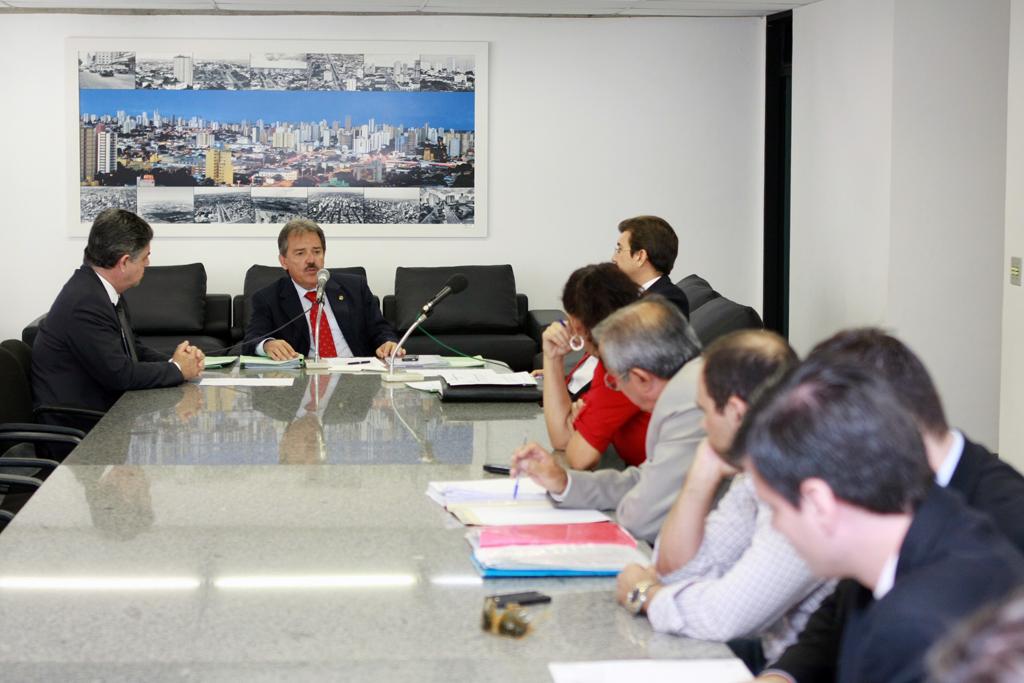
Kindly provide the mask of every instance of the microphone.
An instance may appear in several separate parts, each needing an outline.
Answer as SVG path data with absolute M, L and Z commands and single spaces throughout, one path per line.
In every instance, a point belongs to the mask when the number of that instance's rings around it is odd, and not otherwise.
M 322 301 L 324 293 L 324 289 L 326 284 L 330 278 L 330 270 L 323 268 L 317 272 L 317 278 L 316 297 L 317 301 Z
M 466 289 L 468 282 L 467 278 L 463 274 L 457 273 L 450 277 L 440 291 L 428 302 L 421 308 L 422 312 L 425 316 L 429 316 L 436 305 L 451 294 L 458 293 Z

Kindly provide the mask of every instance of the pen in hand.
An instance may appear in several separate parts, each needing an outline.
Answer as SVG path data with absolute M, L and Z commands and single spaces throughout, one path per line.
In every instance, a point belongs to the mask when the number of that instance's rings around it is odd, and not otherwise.
M 513 500 L 517 499 L 520 477 L 521 471 L 521 467 L 517 465 L 516 470 L 516 474 L 514 486 L 513 491 Z M 521 448 L 526 446 L 528 442 L 528 438 L 524 436 Z

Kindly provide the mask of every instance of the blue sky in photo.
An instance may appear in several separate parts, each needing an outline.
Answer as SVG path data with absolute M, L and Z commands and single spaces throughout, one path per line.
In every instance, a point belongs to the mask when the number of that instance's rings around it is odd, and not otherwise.
M 353 126 L 361 125 L 373 117 L 377 124 L 403 125 L 407 127 L 419 127 L 429 122 L 430 126 L 459 130 L 474 130 L 474 92 L 358 92 L 175 90 L 119 90 L 81 89 L 79 105 L 79 113 L 115 116 L 120 109 L 132 116 L 159 110 L 162 117 L 199 117 L 224 123 L 237 123 L 244 119 L 254 122 L 261 117 L 266 125 L 274 122 L 339 121 L 343 126 L 345 116 L 351 116 Z

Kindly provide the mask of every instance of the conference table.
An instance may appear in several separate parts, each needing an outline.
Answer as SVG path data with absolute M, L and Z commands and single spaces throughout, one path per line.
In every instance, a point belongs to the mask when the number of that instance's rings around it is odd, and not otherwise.
M 445 404 L 434 394 L 384 382 L 374 374 L 317 375 L 303 371 L 232 369 L 205 374 L 293 381 L 290 386 L 184 386 L 126 393 L 45 483 L 0 536 L 0 676 L 5 680 L 185 680 L 550 681 L 548 662 L 620 659 L 728 657 L 726 646 L 653 633 L 646 619 L 633 617 L 614 602 L 614 578 L 481 579 L 471 563 L 465 528 L 424 493 L 429 481 L 482 478 L 484 463 L 504 463 L 524 439 L 546 441 L 542 410 L 533 403 Z M 521 638 L 493 635 L 480 629 L 485 595 L 523 590 L 541 590 L 554 598 L 549 605 L 529 608 L 531 631 Z

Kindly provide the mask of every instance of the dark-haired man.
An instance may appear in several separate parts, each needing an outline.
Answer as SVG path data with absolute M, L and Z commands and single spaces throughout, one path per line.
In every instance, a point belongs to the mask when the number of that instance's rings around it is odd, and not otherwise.
M 622 220 L 618 226 L 620 234 L 611 260 L 647 294 L 659 294 L 675 304 L 685 316 L 689 317 L 690 312 L 688 299 L 683 291 L 670 280 L 668 276 L 674 265 L 678 250 L 678 238 L 668 222 L 658 216 L 639 216 Z
M 327 303 L 320 317 L 315 297 L 318 272 L 323 268 L 326 248 L 324 232 L 316 223 L 307 219 L 293 219 L 284 225 L 278 236 L 279 262 L 288 275 L 256 292 L 252 298 L 252 315 L 243 349 L 244 353 L 264 355 L 276 360 L 285 360 L 300 356 L 312 356 L 318 345 L 321 358 L 376 356 L 383 359 L 396 347 L 397 335 L 375 304 L 365 278 L 356 275 L 332 273 L 324 288 L 324 299 Z M 312 344 L 314 322 L 319 317 L 318 344 Z
M 703 434 L 700 424 L 700 414 L 695 403 L 696 379 L 700 372 L 700 344 L 686 320 L 671 303 L 658 297 L 636 302 L 613 312 L 591 331 L 606 370 L 604 377 L 609 389 L 622 392 L 635 406 L 651 414 L 646 433 L 644 462 L 623 470 L 571 471 L 559 464 L 552 455 L 536 444 L 525 445 L 513 455 L 513 472 L 527 475 L 546 490 L 559 507 L 615 509 L 618 522 L 640 539 L 653 541 L 677 493 Z
M 1014 468 L 948 425 L 940 398 L 923 363 L 904 343 L 876 328 L 859 328 L 842 331 L 820 343 L 812 350 L 810 358 L 828 357 L 858 364 L 884 378 L 901 404 L 913 417 L 921 433 L 929 463 L 934 472 L 937 483 L 961 494 L 969 506 L 986 514 L 1017 549 L 1024 552 L 1024 478 Z M 811 617 L 796 643 L 785 651 L 766 674 L 763 680 L 814 681 L 834 679 L 837 654 L 845 617 L 864 589 L 854 581 L 842 581 Z
M 864 588 L 851 596 L 835 661 L 835 679 L 841 683 L 925 680 L 924 652 L 959 620 L 987 602 L 1004 597 L 1024 579 L 1024 559 L 985 516 L 968 508 L 960 497 L 936 485 L 916 421 L 892 392 L 892 388 L 872 370 L 826 354 L 810 357 L 757 400 L 740 429 L 734 449 L 746 455 L 759 497 L 772 508 L 774 527 L 785 535 L 818 576 L 853 579 Z M 818 676 L 798 680 L 831 680 Z
M 635 613 L 646 613 L 654 630 L 695 638 L 720 641 L 748 639 L 738 651 L 753 671 L 764 667 L 757 643 L 773 658 L 795 639 L 805 621 L 829 590 L 808 568 L 785 538 L 771 528 L 771 512 L 756 499 L 751 482 L 728 455 L 751 396 L 766 380 L 796 362 L 796 355 L 784 339 L 772 332 L 746 330 L 721 337 L 706 349 L 696 393 L 707 436 L 700 447 L 659 535 L 656 566 L 630 565 L 618 577 L 618 601 Z M 731 487 L 716 505 L 717 491 L 731 478 Z
M 127 307 L 121 295 L 128 289 L 139 284 L 149 261 L 153 231 L 146 221 L 129 211 L 112 208 L 101 211 L 92 224 L 84 252 L 84 263 L 65 284 L 40 327 L 34 342 L 32 358 L 32 384 L 35 405 L 59 405 L 106 411 L 127 390 L 172 386 L 199 375 L 203 367 L 203 353 L 185 341 L 181 342 L 170 359 L 138 342 L 132 331 Z

